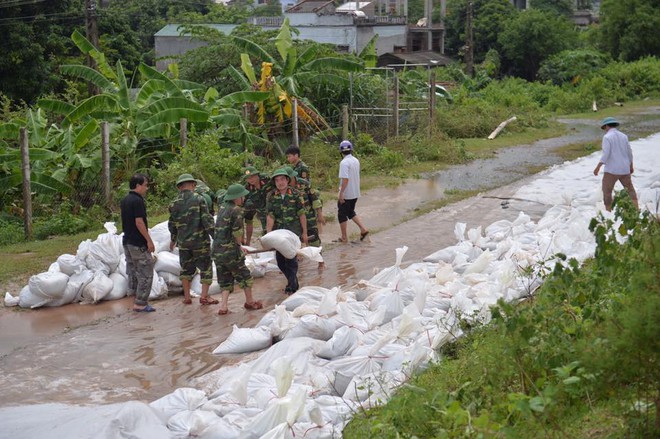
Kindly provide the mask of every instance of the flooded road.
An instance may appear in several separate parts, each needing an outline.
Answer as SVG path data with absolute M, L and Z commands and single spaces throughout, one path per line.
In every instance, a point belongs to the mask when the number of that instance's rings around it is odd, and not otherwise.
M 0 405 L 4 406 L 50 402 L 93 404 L 138 400 L 150 402 L 180 387 L 195 385 L 195 378 L 229 363 L 240 361 L 242 356 L 214 356 L 210 352 L 230 334 L 233 325 L 254 326 L 263 315 L 286 297 L 281 292 L 286 283 L 283 275 L 269 271 L 264 278 L 255 279 L 254 296 L 264 302 L 264 310 L 247 312 L 242 307 L 244 299 L 241 291 L 230 296 L 230 315 L 217 316 L 217 306 L 182 305 L 180 295 L 152 303 L 158 312 L 145 314 L 131 312 L 132 302 L 130 298 L 93 305 L 70 305 L 33 311 L 8 308 L 0 309 L 0 385 L 3 390 Z M 549 165 L 560 163 L 561 159 L 551 152 L 553 148 L 571 143 L 587 141 L 598 142 L 602 133 L 589 122 L 583 126 L 578 123 L 573 135 L 500 151 L 495 157 L 442 171 L 427 180 L 413 180 L 394 188 L 375 189 L 363 194 L 357 205 L 357 212 L 372 232 L 364 242 L 330 243 L 340 235 L 337 222 L 327 224 L 322 234 L 327 269 L 319 271 L 315 263 L 308 261 L 301 262 L 299 276 L 301 285 L 317 285 L 329 288 L 339 285 L 352 285 L 360 280 L 372 277 L 375 271 L 393 265 L 396 247 L 409 246 L 403 264 L 419 261 L 430 253 L 456 242 L 453 231 L 456 222 L 466 222 L 468 228 L 488 225 L 500 219 L 514 220 L 521 210 L 536 220 L 545 212 L 547 206 L 511 199 L 507 209 L 502 209 L 500 198 L 511 197 L 525 182 L 524 171 L 531 163 Z M 445 189 L 480 189 L 501 186 L 474 197 L 404 222 L 423 203 L 441 198 Z M 357 235 L 359 229 L 351 222 L 348 234 Z M 334 206 L 327 204 L 326 212 L 334 212 Z M 660 127 L 660 114 L 656 113 L 656 126 Z

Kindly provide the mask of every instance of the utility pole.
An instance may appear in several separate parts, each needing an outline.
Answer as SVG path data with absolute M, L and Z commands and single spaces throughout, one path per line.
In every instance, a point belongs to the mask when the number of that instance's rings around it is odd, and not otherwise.
M 472 21 L 473 17 L 473 6 L 472 1 L 468 1 L 467 5 L 466 28 L 465 58 L 466 70 L 466 74 L 471 77 L 473 76 L 473 44 L 474 46 L 473 37 L 473 25 Z
M 85 8 L 86 36 L 93 46 L 98 49 L 99 43 L 99 38 L 97 20 L 96 0 L 85 0 L 84 4 Z M 88 83 L 88 91 L 90 96 L 99 94 L 100 90 L 92 83 Z M 96 63 L 90 55 L 87 55 L 87 63 L 90 68 L 95 69 L 96 67 Z

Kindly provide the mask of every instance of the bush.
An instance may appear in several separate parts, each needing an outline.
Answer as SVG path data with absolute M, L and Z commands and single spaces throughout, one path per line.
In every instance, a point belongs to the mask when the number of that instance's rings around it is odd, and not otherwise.
M 91 230 L 99 227 L 99 222 L 87 214 L 74 214 L 69 211 L 63 211 L 48 218 L 39 218 L 34 221 L 33 228 L 33 234 L 34 238 L 40 240 L 47 239 L 53 236 L 62 235 L 71 235 L 82 232 Z
M 24 233 L 22 219 L 7 215 L 4 215 L 0 217 L 0 246 L 13 244 L 24 241 Z
M 539 71 L 539 79 L 542 81 L 549 81 L 556 85 L 571 84 L 575 85 L 585 78 L 591 76 L 595 72 L 606 66 L 611 60 L 608 54 L 592 50 L 567 50 L 551 56 L 543 62 Z

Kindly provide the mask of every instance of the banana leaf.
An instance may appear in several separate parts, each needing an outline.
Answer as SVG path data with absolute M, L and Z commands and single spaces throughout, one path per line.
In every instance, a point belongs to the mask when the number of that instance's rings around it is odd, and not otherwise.
M 71 112 L 67 115 L 62 124 L 64 126 L 68 126 L 72 123 L 86 116 L 99 112 L 101 113 L 118 115 L 120 108 L 115 97 L 105 94 L 101 94 L 90 97 L 83 101 Z
M 90 82 L 98 87 L 102 90 L 110 92 L 117 90 L 117 87 L 103 75 L 96 70 L 84 65 L 60 65 L 60 72 L 65 75 L 71 76 L 85 81 Z
M 12 122 L 8 122 L 6 123 L 0 124 L 0 138 L 6 139 L 10 139 L 18 141 L 19 140 L 20 130 L 21 126 L 19 124 Z
M 55 99 L 39 99 L 38 102 L 39 107 L 45 110 L 55 113 L 55 114 L 64 116 L 68 114 L 74 110 L 75 106 L 67 102 Z

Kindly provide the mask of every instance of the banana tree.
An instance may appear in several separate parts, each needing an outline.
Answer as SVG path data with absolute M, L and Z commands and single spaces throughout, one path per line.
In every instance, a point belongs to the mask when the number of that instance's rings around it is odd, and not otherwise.
M 269 137 L 274 137 L 273 128 L 281 130 L 286 121 L 292 117 L 292 99 L 298 99 L 298 117 L 313 131 L 320 131 L 328 128 L 328 124 L 312 103 L 301 94 L 301 85 L 314 81 L 325 81 L 333 83 L 345 82 L 347 78 L 340 76 L 339 72 L 355 72 L 363 70 L 363 66 L 357 62 L 338 57 L 320 57 L 321 45 L 311 45 L 299 55 L 293 40 L 288 18 L 286 17 L 275 40 L 275 45 L 278 56 L 273 56 L 256 43 L 241 37 L 232 37 L 234 44 L 245 53 L 241 54 L 241 71 L 235 68 L 232 69 L 232 75 L 243 84 L 245 90 L 255 90 L 269 93 L 269 98 L 256 104 L 256 121 L 263 126 L 269 128 Z M 260 65 L 259 79 L 251 58 Z

